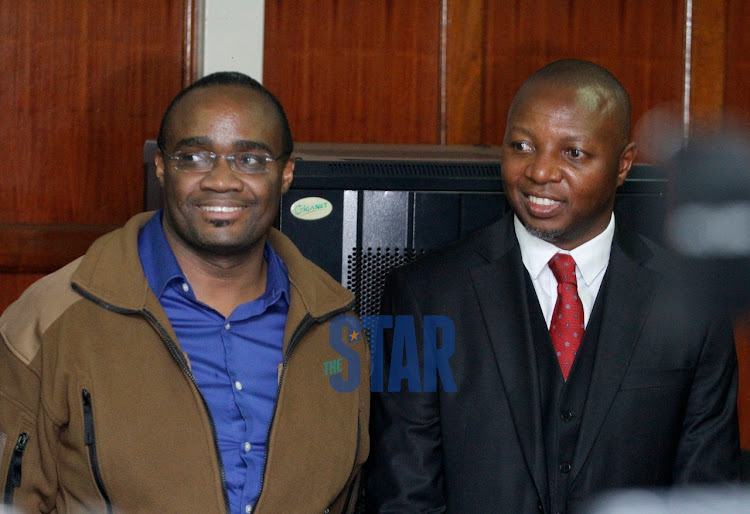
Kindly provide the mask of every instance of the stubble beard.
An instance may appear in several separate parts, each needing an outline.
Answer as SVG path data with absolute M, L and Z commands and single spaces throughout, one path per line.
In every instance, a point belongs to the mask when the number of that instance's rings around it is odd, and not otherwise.
M 530 234 L 542 240 L 550 243 L 554 243 L 560 236 L 564 234 L 565 230 L 564 229 L 560 229 L 553 231 L 544 231 L 533 227 L 526 223 L 523 223 L 524 226 L 529 233 Z

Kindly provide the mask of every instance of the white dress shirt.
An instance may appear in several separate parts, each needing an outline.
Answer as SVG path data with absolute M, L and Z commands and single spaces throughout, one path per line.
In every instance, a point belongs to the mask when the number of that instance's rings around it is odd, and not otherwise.
M 609 224 L 604 231 L 589 241 L 571 251 L 563 250 L 550 243 L 530 234 L 518 218 L 514 215 L 514 225 L 524 265 L 531 277 L 547 326 L 549 328 L 557 296 L 557 281 L 548 265 L 549 260 L 557 253 L 570 254 L 575 261 L 578 290 L 584 309 L 584 326 L 588 323 L 593 306 L 607 268 L 614 234 L 614 214 L 612 214 Z

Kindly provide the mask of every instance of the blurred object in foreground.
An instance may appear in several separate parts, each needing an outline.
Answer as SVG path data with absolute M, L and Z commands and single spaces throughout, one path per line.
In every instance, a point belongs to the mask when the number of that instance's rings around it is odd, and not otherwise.
M 738 408 L 743 459 L 743 478 L 750 481 L 750 365 L 750 136 L 746 131 L 728 128 L 692 140 L 663 164 L 671 178 L 670 207 L 667 219 L 666 238 L 673 249 L 691 259 L 700 273 L 707 289 L 716 289 L 727 300 L 734 322 L 739 374 Z M 743 512 L 750 512 L 750 505 Z
M 750 487 L 727 486 L 721 487 L 676 488 L 663 491 L 629 490 L 606 494 L 593 501 L 585 511 L 585 514 L 731 514 L 750 512 Z
M 675 249 L 686 255 L 700 257 L 750 257 L 750 138 L 745 133 L 725 131 L 689 143 L 665 163 L 674 179 L 672 193 L 673 208 L 668 223 L 668 237 Z

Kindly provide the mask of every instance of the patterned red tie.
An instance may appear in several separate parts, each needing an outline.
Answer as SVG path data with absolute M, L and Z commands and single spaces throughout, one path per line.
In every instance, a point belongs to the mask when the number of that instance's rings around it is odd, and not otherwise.
M 550 333 L 561 368 L 564 379 L 567 379 L 584 332 L 584 315 L 583 306 L 578 294 L 574 260 L 570 255 L 558 253 L 549 261 L 549 266 L 558 282 L 558 296 L 555 306 L 550 326 Z

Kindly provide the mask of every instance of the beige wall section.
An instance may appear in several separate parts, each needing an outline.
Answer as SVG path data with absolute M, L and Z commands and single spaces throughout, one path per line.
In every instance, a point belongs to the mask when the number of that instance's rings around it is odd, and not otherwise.
M 203 31 L 203 67 L 201 77 L 216 71 L 241 71 L 262 82 L 264 31 L 264 16 L 265 0 L 204 0 L 203 13 L 204 24 Z

